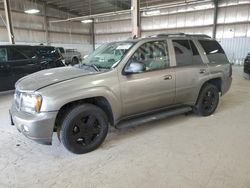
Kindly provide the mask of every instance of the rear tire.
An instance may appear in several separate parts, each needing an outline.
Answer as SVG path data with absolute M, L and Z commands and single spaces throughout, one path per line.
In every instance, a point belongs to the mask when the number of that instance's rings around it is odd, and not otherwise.
M 219 101 L 219 91 L 217 87 L 215 85 L 207 83 L 207 84 L 204 85 L 199 95 L 197 103 L 194 109 L 195 113 L 201 116 L 208 116 L 214 113 L 218 105 Z
M 65 147 L 67 149 L 72 152 L 76 154 L 82 154 L 93 151 L 99 147 L 103 142 L 107 135 L 108 131 L 108 120 L 106 115 L 103 110 L 96 106 L 91 104 L 82 104 L 84 105 L 77 106 L 69 111 L 66 115 L 64 120 L 62 121 L 62 125 L 60 131 L 60 139 Z

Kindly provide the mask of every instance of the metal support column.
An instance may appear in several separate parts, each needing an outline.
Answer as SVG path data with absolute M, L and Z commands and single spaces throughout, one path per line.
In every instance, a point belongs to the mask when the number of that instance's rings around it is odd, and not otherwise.
M 90 31 L 91 29 L 91 43 L 93 47 L 93 52 L 95 49 L 95 26 L 94 19 L 92 19 L 91 27 Z
M 141 35 L 141 26 L 140 21 L 141 23 L 140 16 L 140 0 L 131 0 L 131 2 L 132 8 L 131 6 L 132 14 L 131 13 L 132 21 L 132 37 L 140 37 Z
M 11 13 L 10 4 L 10 0 L 4 0 L 5 13 L 6 21 L 6 25 L 8 33 L 9 41 L 11 44 L 15 44 L 14 35 L 12 23 Z
M 50 44 L 49 37 L 48 23 L 47 14 L 47 7 L 45 1 L 43 5 L 44 15 L 44 22 L 45 36 L 45 40 L 47 45 L 49 45 Z
M 214 13 L 213 28 L 212 37 L 215 38 L 216 38 L 217 29 L 217 25 L 218 11 L 218 0 L 214 0 Z

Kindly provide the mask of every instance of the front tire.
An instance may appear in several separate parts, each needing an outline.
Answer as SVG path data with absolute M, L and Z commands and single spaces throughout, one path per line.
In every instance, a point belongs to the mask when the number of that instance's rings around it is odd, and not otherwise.
M 69 111 L 66 115 L 61 127 L 60 132 L 60 139 L 65 147 L 67 149 L 72 152 L 76 154 L 82 154 L 90 152 L 98 148 L 103 142 L 107 135 L 108 131 L 108 120 L 106 115 L 103 110 L 96 106 L 91 104 L 82 104 L 84 105 L 77 106 Z
M 217 87 L 215 85 L 207 83 L 207 84 L 204 85 L 199 95 L 197 103 L 195 107 L 195 111 L 198 115 L 203 116 L 208 116 L 214 113 L 218 105 L 219 101 L 219 91 Z

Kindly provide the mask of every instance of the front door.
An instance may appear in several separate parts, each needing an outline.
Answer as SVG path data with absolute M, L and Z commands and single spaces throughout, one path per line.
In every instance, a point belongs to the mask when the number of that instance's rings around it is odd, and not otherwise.
M 130 58 L 129 62 L 124 66 L 127 67 L 133 62 L 138 62 L 144 65 L 145 69 L 144 71 L 127 75 L 123 74 L 120 75 L 120 80 L 121 94 L 123 105 L 123 116 L 128 116 L 145 112 L 149 111 L 163 107 L 173 104 L 175 96 L 175 75 L 172 68 L 170 68 L 170 62 L 168 50 L 167 43 L 166 41 L 151 41 L 153 42 L 148 42 L 141 45 Z

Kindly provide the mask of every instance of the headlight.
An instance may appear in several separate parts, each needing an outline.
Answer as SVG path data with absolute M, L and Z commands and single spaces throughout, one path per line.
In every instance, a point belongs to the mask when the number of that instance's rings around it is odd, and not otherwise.
M 32 113 L 39 113 L 40 111 L 40 110 L 42 103 L 42 99 L 41 95 L 37 94 L 29 93 L 21 93 L 21 98 L 20 102 L 21 102 L 20 106 L 20 110 L 25 112 Z

